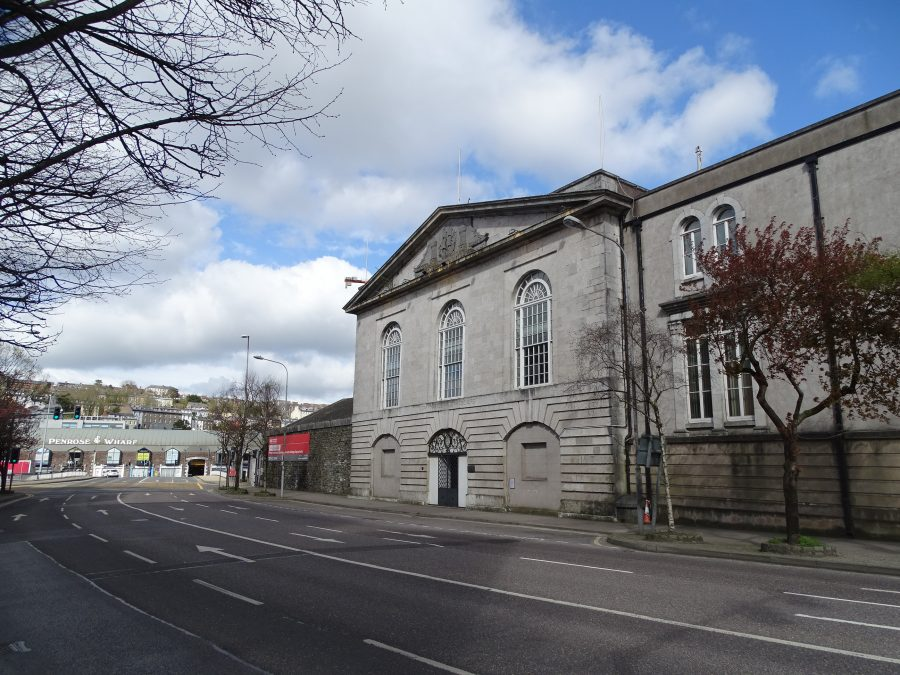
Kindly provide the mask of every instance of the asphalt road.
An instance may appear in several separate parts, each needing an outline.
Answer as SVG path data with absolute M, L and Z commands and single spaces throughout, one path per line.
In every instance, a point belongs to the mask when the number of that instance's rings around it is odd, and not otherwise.
M 187 479 L 144 480 L 103 478 L 60 486 L 27 486 L 32 496 L 0 507 L 0 567 L 5 589 L 0 596 L 0 673 L 93 672 L 215 673 L 270 672 L 406 673 L 439 671 L 483 673 L 745 673 L 900 672 L 900 587 L 897 578 L 638 552 L 613 547 L 584 534 L 386 514 L 357 510 L 228 498 Z

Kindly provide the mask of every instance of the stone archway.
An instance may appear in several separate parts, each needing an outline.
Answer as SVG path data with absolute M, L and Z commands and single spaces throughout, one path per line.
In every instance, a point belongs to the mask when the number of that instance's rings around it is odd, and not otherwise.
M 398 499 L 400 490 L 400 444 L 393 436 L 382 436 L 375 443 L 372 450 L 372 489 L 374 497 L 393 499 Z
M 559 511 L 561 498 L 560 455 L 560 444 L 558 436 L 548 427 L 537 423 L 526 423 L 512 430 L 506 441 L 508 498 L 510 507 Z
M 428 449 L 429 477 L 428 503 L 446 506 L 466 507 L 467 483 L 467 443 L 463 435 L 452 429 L 438 431 L 430 440 Z

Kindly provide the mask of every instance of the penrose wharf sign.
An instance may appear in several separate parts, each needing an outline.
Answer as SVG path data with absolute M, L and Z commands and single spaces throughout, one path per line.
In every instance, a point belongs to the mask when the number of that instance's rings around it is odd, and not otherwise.
M 47 438 L 47 445 L 87 445 L 85 444 L 115 446 L 120 445 L 125 446 L 138 444 L 137 440 L 133 439 L 112 438 L 102 437 L 98 435 L 93 438 Z

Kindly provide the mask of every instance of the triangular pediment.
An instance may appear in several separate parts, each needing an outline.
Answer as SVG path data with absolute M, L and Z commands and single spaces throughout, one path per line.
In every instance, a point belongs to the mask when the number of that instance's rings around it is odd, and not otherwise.
M 557 194 L 443 207 L 438 208 L 358 291 L 344 307 L 345 311 L 354 313 L 412 285 L 427 283 L 429 279 L 486 255 L 491 255 L 491 251 L 504 247 L 504 242 L 515 246 L 522 235 L 532 236 L 544 226 L 558 227 L 561 216 L 595 201 L 600 197 L 599 191 L 585 191 L 579 193 Z

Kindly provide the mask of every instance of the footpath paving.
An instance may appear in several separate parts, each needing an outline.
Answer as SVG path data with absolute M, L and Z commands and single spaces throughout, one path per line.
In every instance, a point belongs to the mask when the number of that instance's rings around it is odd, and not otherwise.
M 896 576 L 900 577 L 900 542 L 852 538 L 818 537 L 823 544 L 837 549 L 837 556 L 786 555 L 762 552 L 759 545 L 782 533 L 719 528 L 677 526 L 677 531 L 686 535 L 701 535 L 702 543 L 670 541 L 650 541 L 633 525 L 627 523 L 511 512 L 498 512 L 405 503 L 383 500 L 343 496 L 301 491 L 285 490 L 283 500 L 404 515 L 410 517 L 437 518 L 508 525 L 533 528 L 579 532 L 604 538 L 610 544 L 642 551 L 759 562 Z M 258 497 L 253 494 L 257 489 L 251 488 L 247 498 L 279 501 L 280 497 Z M 666 528 L 663 523 L 655 529 L 663 533 Z

